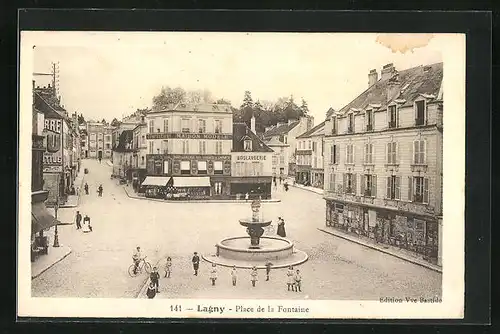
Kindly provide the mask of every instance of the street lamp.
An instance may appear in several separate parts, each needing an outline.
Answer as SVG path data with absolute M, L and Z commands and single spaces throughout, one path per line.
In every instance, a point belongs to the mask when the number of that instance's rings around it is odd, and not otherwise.
M 56 223 L 55 228 L 54 240 L 53 247 L 60 247 L 59 243 L 58 234 L 58 226 Z M 54 207 L 55 213 L 55 218 L 57 221 L 59 205 L 59 201 L 58 200 Z

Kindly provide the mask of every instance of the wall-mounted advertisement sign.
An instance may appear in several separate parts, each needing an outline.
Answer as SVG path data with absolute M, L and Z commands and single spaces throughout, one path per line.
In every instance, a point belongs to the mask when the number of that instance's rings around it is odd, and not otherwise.
M 43 155 L 43 172 L 62 172 L 62 164 L 63 160 L 62 147 L 62 129 L 63 125 L 61 119 L 46 118 L 44 124 L 45 124 L 44 129 L 46 132 L 47 144 L 47 148 Z
M 145 135 L 147 139 L 204 139 L 227 140 L 231 140 L 233 135 L 229 134 L 223 134 L 201 133 L 149 133 Z

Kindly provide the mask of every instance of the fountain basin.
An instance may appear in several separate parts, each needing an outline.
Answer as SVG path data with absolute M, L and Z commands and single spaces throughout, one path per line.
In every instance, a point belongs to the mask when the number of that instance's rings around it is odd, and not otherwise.
M 273 261 L 290 256 L 294 251 L 292 242 L 284 238 L 267 236 L 260 238 L 259 249 L 249 248 L 250 242 L 250 237 L 232 237 L 221 240 L 216 246 L 218 256 L 228 259 L 256 261 L 267 261 L 265 260 Z
M 250 218 L 246 218 L 248 219 L 240 219 L 239 222 L 242 226 L 248 227 L 255 226 L 264 227 L 269 226 L 272 222 L 272 220 L 261 220 L 255 221 Z

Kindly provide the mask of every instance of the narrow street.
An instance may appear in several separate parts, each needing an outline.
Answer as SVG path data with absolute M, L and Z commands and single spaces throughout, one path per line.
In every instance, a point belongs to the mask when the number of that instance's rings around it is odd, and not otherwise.
M 193 276 L 190 260 L 194 251 L 204 254 L 214 252 L 216 242 L 225 237 L 245 234 L 244 228 L 238 224 L 238 219 L 251 215 L 249 203 L 202 203 L 166 203 L 129 198 L 115 180 L 110 179 L 111 169 L 105 161 L 85 160 L 83 165 L 90 170 L 85 179 L 90 189 L 90 195 L 82 195 L 79 208 L 59 209 L 59 219 L 65 222 L 74 220 L 76 210 L 91 217 L 94 232 L 85 234 L 76 229 L 75 225 L 61 226 L 59 230 L 60 243 L 69 245 L 73 251 L 69 256 L 32 281 L 32 296 L 37 297 L 101 297 L 106 298 L 135 297 L 143 285 L 147 275 L 131 278 L 127 272 L 135 246 L 140 246 L 152 266 L 167 255 L 172 256 L 173 272 L 171 279 L 162 278 L 160 284 L 162 293 L 157 297 L 196 298 L 290 298 L 371 300 L 386 297 L 422 296 L 427 297 L 441 296 L 441 274 L 394 257 L 324 233 L 316 229 L 324 226 L 325 202 L 320 195 L 293 187 L 287 192 L 279 190 L 275 197 L 280 198 L 282 203 L 266 203 L 262 205 L 263 214 L 274 221 L 281 215 L 286 221 L 287 238 L 295 242 L 296 247 L 309 255 L 309 260 L 299 267 L 303 276 L 303 293 L 294 293 L 286 291 L 285 269 L 271 271 L 271 281 L 265 282 L 264 272 L 260 272 L 257 287 L 251 289 L 249 272 L 240 269 L 238 287 L 231 287 L 229 269 L 219 267 L 219 279 L 215 287 L 211 287 L 208 276 L 209 263 L 201 262 L 200 276 Z M 104 192 L 102 199 L 96 195 L 96 187 L 103 184 Z

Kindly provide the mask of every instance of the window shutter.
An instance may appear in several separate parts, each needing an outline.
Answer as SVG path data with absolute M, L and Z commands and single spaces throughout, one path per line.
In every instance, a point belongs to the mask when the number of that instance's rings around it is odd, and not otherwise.
M 378 176 L 374 175 L 372 177 L 372 188 L 371 195 L 374 197 L 378 196 L 376 195 L 377 191 L 377 177 Z
M 400 150 L 399 145 L 400 147 L 399 143 L 397 143 L 395 144 L 396 148 L 396 163 L 399 164 L 401 163 L 400 158 Z
M 417 155 L 419 142 L 418 141 L 414 141 L 413 144 L 413 150 L 412 154 L 413 158 L 413 164 L 416 164 L 418 160 L 418 157 L 415 155 Z
M 413 201 L 413 182 L 412 177 L 408 177 L 408 201 Z
M 391 188 L 391 183 L 390 185 L 391 179 L 390 175 L 389 177 L 386 178 L 386 198 L 390 198 Z
M 429 203 L 429 180 L 428 178 L 424 178 L 424 185 L 423 202 L 425 203 Z
M 336 158 L 335 156 L 335 161 L 338 165 L 340 162 L 340 158 L 339 160 L 340 154 L 340 147 L 339 145 L 335 145 L 335 150 Z
M 356 149 L 357 149 L 356 145 L 353 144 L 351 147 L 352 147 L 351 152 L 351 159 L 352 159 L 351 161 L 354 165 L 356 162 L 356 158 L 355 160 L 356 154 Z
M 362 174 L 361 176 L 360 174 L 361 182 L 361 195 L 363 196 L 365 192 L 365 186 L 366 180 L 365 178 L 366 176 Z
M 425 164 L 427 163 L 427 140 L 423 140 L 423 145 L 422 149 L 424 158 L 423 159 L 422 163 Z
M 390 142 L 386 144 L 386 163 L 389 164 L 391 162 L 390 157 L 390 147 L 391 143 Z
M 395 199 L 400 199 L 400 177 L 395 177 Z
M 345 172 L 343 175 L 343 189 L 344 193 L 346 191 L 347 179 L 347 175 Z
M 370 162 L 374 164 L 375 162 L 375 156 L 376 158 L 375 151 L 375 145 L 371 144 L 371 153 L 370 151 L 371 159 L 370 157 L 371 161 Z
M 335 173 L 332 173 L 331 175 L 332 179 L 331 184 L 332 182 L 331 187 L 332 185 L 332 191 L 335 191 L 336 177 Z
M 346 163 L 349 163 L 349 144 L 347 144 L 345 145 L 346 149 Z
M 352 183 L 353 181 L 352 188 L 352 192 L 355 196 L 357 193 L 357 174 L 353 173 L 352 176 Z

